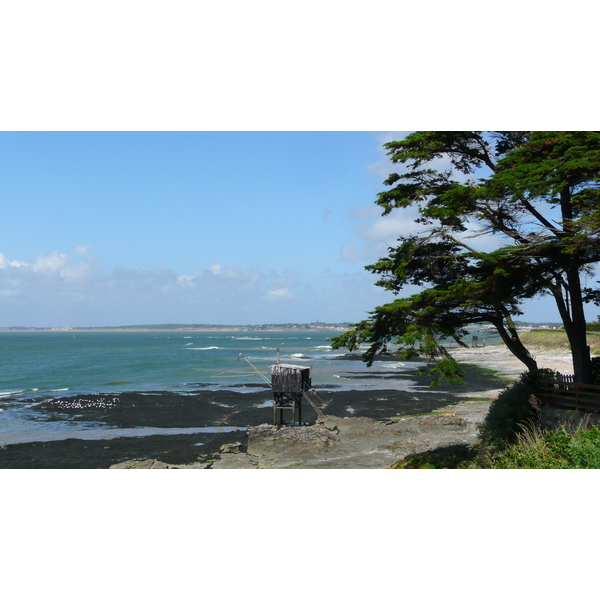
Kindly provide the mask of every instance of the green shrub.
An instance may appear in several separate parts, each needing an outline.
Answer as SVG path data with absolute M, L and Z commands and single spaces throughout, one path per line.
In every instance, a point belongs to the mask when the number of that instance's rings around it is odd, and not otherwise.
M 497 399 L 492 402 L 486 418 L 480 426 L 479 447 L 485 463 L 485 456 L 506 448 L 516 441 L 524 423 L 530 422 L 535 424 L 539 422 L 539 406 L 532 400 L 539 395 L 538 379 L 555 379 L 556 373 L 549 369 L 541 369 L 534 372 L 528 371 L 522 374 L 519 379 L 500 393 Z
M 563 428 L 543 434 L 535 427 L 525 428 L 523 433 L 519 437 L 517 442 L 502 452 L 495 455 L 490 464 L 491 468 L 514 469 L 600 469 L 600 430 L 595 426 L 588 429 L 580 429 L 571 435 Z

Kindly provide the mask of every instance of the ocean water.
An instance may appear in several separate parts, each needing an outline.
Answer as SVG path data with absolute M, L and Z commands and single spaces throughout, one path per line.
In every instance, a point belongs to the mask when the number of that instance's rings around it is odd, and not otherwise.
M 101 423 L 77 420 L 76 410 L 65 414 L 63 419 L 47 419 L 39 409 L 61 398 L 76 409 L 81 395 L 94 395 L 99 406 L 112 407 L 124 392 L 168 392 L 178 395 L 223 391 L 243 393 L 269 389 L 264 381 L 270 379 L 269 366 L 278 361 L 311 366 L 313 385 L 339 390 L 375 387 L 382 382 L 352 378 L 366 370 L 362 361 L 336 361 L 344 352 L 334 352 L 328 340 L 334 333 L 325 331 L 295 332 L 179 332 L 25 331 L 21 332 L 0 332 L 0 444 L 61 439 L 68 436 L 89 437 L 98 435 L 106 429 Z M 183 433 L 181 428 L 138 427 L 118 430 L 114 435 L 148 435 L 160 433 Z M 190 433 L 200 429 L 189 428 Z
M 308 330 L 279 332 L 238 332 L 216 331 L 207 332 L 163 331 L 133 332 L 72 331 L 0 332 L 0 444 L 61 439 L 69 436 L 86 437 L 98 435 L 106 429 L 106 424 L 95 421 L 86 422 L 76 410 L 84 394 L 94 398 L 96 407 L 111 409 L 125 394 L 134 392 L 144 394 L 169 393 L 176 397 L 225 392 L 250 393 L 259 390 L 269 391 L 266 381 L 270 380 L 270 366 L 278 361 L 311 367 L 312 384 L 318 390 L 397 390 L 418 392 L 414 381 L 397 375 L 404 370 L 413 372 L 419 364 L 398 361 L 382 362 L 369 369 L 361 360 L 349 360 L 344 351 L 334 351 L 328 340 L 336 332 Z M 181 428 L 140 427 L 120 428 L 114 435 L 150 435 L 160 433 L 182 433 Z M 57 407 L 58 401 L 72 404 L 62 417 L 55 411 L 49 419 L 39 408 Z M 269 406 L 268 393 L 265 402 L 259 406 Z
M 129 391 L 160 390 L 183 392 L 201 384 L 208 389 L 230 389 L 250 391 L 264 381 L 254 368 L 239 355 L 247 358 L 265 378 L 270 379 L 269 366 L 279 361 L 313 367 L 312 376 L 315 385 L 333 385 L 355 389 L 362 384 L 347 379 L 348 375 L 366 370 L 363 361 L 334 361 L 346 352 L 333 350 L 328 339 L 334 335 L 331 331 L 243 333 L 215 332 L 92 332 L 44 331 L 40 332 L 0 332 L 0 397 L 36 398 L 87 393 L 105 393 Z M 401 363 L 394 363 L 389 369 L 401 368 Z

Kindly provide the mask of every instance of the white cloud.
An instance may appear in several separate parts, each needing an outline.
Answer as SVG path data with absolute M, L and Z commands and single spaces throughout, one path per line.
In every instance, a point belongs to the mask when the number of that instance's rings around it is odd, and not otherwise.
M 418 212 L 413 207 L 404 209 L 397 209 L 393 211 L 389 215 L 363 221 L 355 226 L 354 230 L 364 242 L 371 244 L 375 244 L 383 242 L 387 243 L 391 243 L 397 240 L 401 236 L 406 236 L 427 230 L 427 226 L 420 224 L 414 222 L 418 216 Z
M 177 277 L 177 284 L 184 290 L 192 290 L 196 288 L 198 284 L 194 276 L 186 275 L 181 275 Z
M 79 245 L 74 248 L 74 251 L 81 256 L 85 257 L 89 257 L 91 256 L 90 251 L 91 247 L 90 244 L 82 244 L 84 245 Z
M 340 250 L 340 256 L 343 261 L 357 263 L 362 261 L 371 262 L 387 254 L 388 248 L 394 245 L 398 238 L 425 231 L 428 227 L 414 222 L 418 215 L 417 209 L 413 207 L 402 209 L 394 209 L 388 216 L 382 216 L 380 208 L 376 206 L 364 205 L 353 210 L 350 217 L 357 222 L 353 228 L 354 235 L 359 239 L 355 242 L 351 242 L 342 246 Z
M 238 323 L 269 322 L 280 318 L 284 323 L 295 319 L 289 312 L 310 303 L 310 286 L 303 284 L 298 274 L 292 271 L 262 271 L 256 263 L 245 269 L 236 265 L 215 264 L 187 273 L 178 272 L 165 266 L 148 269 L 117 268 L 110 272 L 105 270 L 100 259 L 92 256 L 83 257 L 75 248 L 72 255 L 57 251 L 37 256 L 30 265 L 0 256 L 0 326 L 26 325 L 39 326 L 66 324 L 73 326 L 102 325 L 153 322 Z M 265 299 L 270 301 L 268 305 L 282 308 L 265 311 Z M 293 301 L 297 304 L 287 306 L 287 302 L 271 302 L 278 300 Z
M 369 310 L 394 299 L 392 294 L 374 285 L 378 277 L 358 267 L 342 273 L 324 265 L 321 276 L 307 282 L 301 273 L 293 272 L 262 271 L 257 264 L 247 268 L 223 264 L 219 270 L 212 265 L 189 273 L 179 273 L 165 266 L 148 269 L 133 269 L 122 267 L 108 273 L 97 258 L 78 259 L 58 251 L 34 258 L 31 265 L 11 266 L 15 262 L 0 254 L 0 326 L 83 326 L 179 322 L 184 323 L 222 323 L 241 324 L 279 322 L 305 322 L 315 320 L 356 322 L 366 317 Z M 345 249 L 349 258 L 362 250 L 357 245 Z
M 5 269 L 10 267 L 17 268 L 26 266 L 30 266 L 26 262 L 15 260 L 9 261 L 7 257 L 4 254 L 0 253 L 0 269 Z
M 92 275 L 93 267 L 90 263 L 79 262 L 74 264 L 69 263 L 63 266 L 60 270 L 60 277 L 67 283 L 72 284 L 86 280 Z
M 286 299 L 291 298 L 292 294 L 288 288 L 284 287 L 285 288 L 280 288 L 273 290 L 268 291 L 265 297 L 266 300 L 271 301 Z
M 41 272 L 55 274 L 60 273 L 61 269 L 66 266 L 69 260 L 67 254 L 56 251 L 46 255 L 41 255 L 35 258 L 31 266 L 31 270 L 35 272 Z

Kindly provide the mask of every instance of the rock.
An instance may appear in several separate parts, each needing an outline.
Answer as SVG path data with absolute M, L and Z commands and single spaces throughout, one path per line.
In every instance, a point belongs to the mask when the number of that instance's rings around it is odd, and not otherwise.
M 220 452 L 225 454 L 226 453 L 230 453 L 235 454 L 240 452 L 240 449 L 238 444 L 233 443 L 229 443 L 227 444 L 223 444 L 220 448 Z
M 113 469 L 149 469 L 155 461 L 154 459 L 141 460 L 137 459 L 133 459 L 120 463 L 112 465 L 108 468 Z
M 247 453 L 241 451 L 237 444 L 222 444 L 219 454 L 203 455 L 191 465 L 170 465 L 153 459 L 128 461 L 115 465 L 110 468 L 252 469 L 306 468 L 362 469 L 387 468 L 409 455 L 459 445 L 467 445 L 475 441 L 478 433 L 477 426 L 483 419 L 489 407 L 489 401 L 469 401 L 454 404 L 433 414 L 417 416 L 398 416 L 383 420 L 360 417 L 320 417 L 315 425 L 309 426 L 282 427 L 265 424 L 251 428 L 248 432 Z
M 228 453 L 219 455 L 218 459 L 213 462 L 211 466 L 212 469 L 258 469 L 258 461 L 256 458 L 244 453 L 239 452 L 232 454 Z
M 266 457 L 270 456 L 278 458 L 285 457 L 296 457 L 306 454 L 312 454 L 323 451 L 336 441 L 337 433 L 318 426 L 281 427 L 269 425 L 264 425 L 251 429 L 248 434 L 248 448 L 247 453 L 252 456 Z
M 109 469 L 165 469 L 163 468 L 171 469 L 175 469 L 179 467 L 165 463 L 164 463 L 155 459 L 148 459 L 144 460 L 134 459 L 130 460 L 110 466 Z

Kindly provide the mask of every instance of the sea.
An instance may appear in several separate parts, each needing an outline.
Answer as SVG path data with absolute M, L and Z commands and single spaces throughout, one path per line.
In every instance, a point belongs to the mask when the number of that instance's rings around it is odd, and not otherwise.
M 166 393 L 182 398 L 200 393 L 223 391 L 249 393 L 265 389 L 265 406 L 271 405 L 269 392 L 270 366 L 278 362 L 311 367 L 312 384 L 317 389 L 337 391 L 354 390 L 417 390 L 410 379 L 394 376 L 403 370 L 414 370 L 420 364 L 395 361 L 378 363 L 377 369 L 369 369 L 360 358 L 332 348 L 330 338 L 341 332 L 314 329 L 303 331 L 79 331 L 0 331 L 0 445 L 39 441 L 51 441 L 69 438 L 98 439 L 109 434 L 113 436 L 224 432 L 235 428 L 208 425 L 194 428 L 178 427 L 113 427 L 108 431 L 105 423 L 84 420 L 73 410 L 49 416 L 42 409 L 58 401 L 74 403 L 77 398 L 96 398 L 96 404 L 110 408 L 125 394 L 132 392 L 148 395 Z

